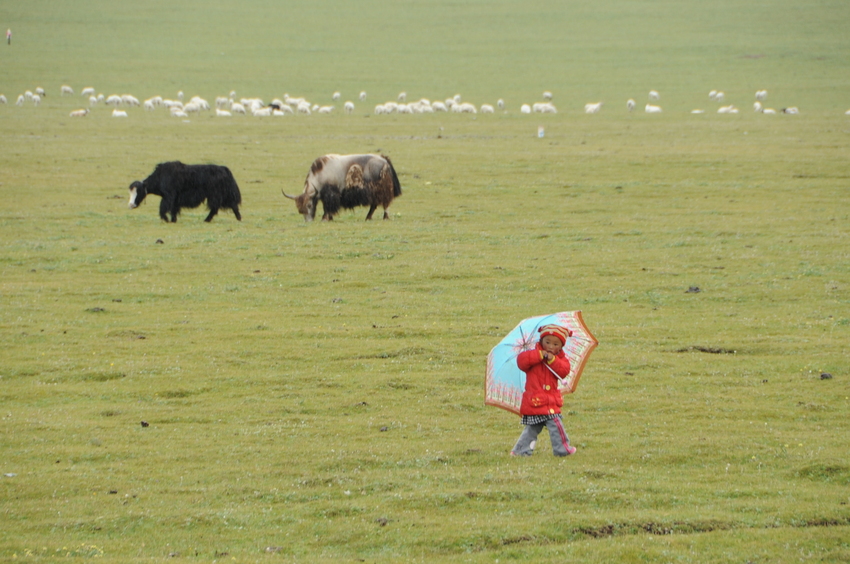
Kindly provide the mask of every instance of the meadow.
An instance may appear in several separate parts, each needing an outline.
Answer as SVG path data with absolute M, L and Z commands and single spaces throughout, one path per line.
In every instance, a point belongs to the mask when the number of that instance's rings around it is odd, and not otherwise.
M 519 6 L 511 2 L 325 2 L 179 3 L 31 3 L 0 7 L 0 26 L 13 29 L 12 44 L 1 46 L 0 160 L 0 561 L 397 562 L 846 562 L 850 557 L 850 462 L 847 457 L 850 397 L 850 249 L 847 157 L 850 146 L 850 40 L 843 31 L 850 7 L 840 2 L 601 2 L 591 6 Z M 551 456 L 546 439 L 532 459 L 507 455 L 522 429 L 516 416 L 482 404 L 486 354 L 520 319 L 578 308 L 600 342 L 565 408 L 565 426 L 579 452 L 562 460 Z M 298 193 L 313 158 L 326 153 L 383 152 L 392 158 L 404 189 L 386 221 L 364 222 L 365 208 L 307 225 L 280 192 Z M 177 95 L 298 96 L 326 104 L 336 89 L 357 103 L 356 113 L 275 118 L 193 116 L 188 121 L 136 108 L 119 120 L 101 106 L 84 118 L 68 118 L 89 84 L 106 94 Z M 163 160 L 227 164 L 243 191 L 242 223 L 227 211 L 204 224 L 205 209 L 185 210 L 174 225 L 159 220 L 157 197 L 129 211 L 127 187 Z M 462 96 L 477 105 L 505 98 L 509 111 L 492 115 L 372 115 L 371 108 L 404 90 L 409 98 Z M 799 106 L 800 116 L 766 116 L 750 111 L 754 91 L 767 88 L 769 106 Z M 519 115 L 518 104 L 538 101 L 543 90 L 552 90 L 558 115 Z M 664 114 L 626 113 L 626 98 L 643 103 L 652 88 L 660 90 Z M 742 112 L 719 116 L 706 94 L 719 87 Z M 17 95 L 40 85 L 49 94 L 39 107 L 13 105 Z M 585 102 L 605 101 L 601 114 L 584 115 Z M 73 85 L 76 96 L 59 97 L 60 84 Z

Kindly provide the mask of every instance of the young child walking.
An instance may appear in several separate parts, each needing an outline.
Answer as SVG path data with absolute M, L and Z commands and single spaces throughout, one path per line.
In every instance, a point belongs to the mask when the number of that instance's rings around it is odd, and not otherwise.
M 554 456 L 566 456 L 576 452 L 576 448 L 569 444 L 569 440 L 562 423 L 561 408 L 563 404 L 563 398 L 558 388 L 558 380 L 567 376 L 570 369 L 570 363 L 562 349 L 571 333 L 567 328 L 557 325 L 546 325 L 539 328 L 540 338 L 535 348 L 519 354 L 517 358 L 517 365 L 526 375 L 525 389 L 522 398 L 520 411 L 525 428 L 511 452 L 511 456 L 532 456 L 537 442 L 537 437 L 545 426 L 548 430 Z

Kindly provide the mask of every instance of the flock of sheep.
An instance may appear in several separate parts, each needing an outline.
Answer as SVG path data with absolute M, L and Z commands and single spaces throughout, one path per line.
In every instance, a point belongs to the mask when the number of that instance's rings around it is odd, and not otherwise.
M 70 113 L 70 117 L 85 117 L 96 107 L 104 105 L 112 108 L 112 117 L 128 117 L 127 109 L 137 107 L 150 111 L 165 109 L 173 116 L 184 118 L 203 112 L 211 112 L 214 108 L 204 99 L 196 95 L 184 103 L 183 91 L 177 93 L 176 100 L 156 96 L 140 102 L 136 97 L 128 94 L 107 96 L 95 93 L 95 88 L 87 87 L 80 92 L 83 97 L 87 97 L 89 107 L 75 110 Z M 260 117 L 293 115 L 332 114 L 341 98 L 340 92 L 334 92 L 331 98 L 334 104 L 324 105 L 314 104 L 302 97 L 292 97 L 287 94 L 268 103 L 259 98 L 236 98 L 236 93 L 232 90 L 229 95 L 215 98 L 214 109 L 216 117 L 230 117 L 235 114 L 250 115 Z M 390 101 L 374 106 L 374 114 L 412 114 L 446 112 L 459 113 L 493 113 L 506 110 L 505 102 L 500 98 L 495 105 L 487 104 L 476 105 L 462 100 L 459 94 L 447 99 L 434 101 L 424 98 L 407 103 L 407 93 L 401 92 L 395 101 Z M 765 106 L 768 91 L 760 90 L 755 93 L 753 111 L 765 114 L 799 114 L 799 109 L 794 106 L 776 110 Z M 520 105 L 521 114 L 544 113 L 557 113 L 557 109 L 552 102 L 552 92 L 545 91 L 542 102 Z M 713 89 L 709 94 L 709 100 L 718 104 L 717 114 L 739 114 L 739 109 L 731 104 L 725 104 L 725 93 Z M 37 107 L 46 95 L 43 88 L 39 87 L 32 91 L 27 91 L 17 98 L 16 105 L 22 106 L 28 103 Z M 648 95 L 649 101 L 644 108 L 645 113 L 662 113 L 662 108 L 658 103 L 661 95 L 652 89 Z M 604 104 L 600 102 L 584 104 L 585 113 L 595 114 L 600 112 Z M 352 114 L 356 107 L 350 99 L 342 105 L 345 114 Z M 62 85 L 60 91 L 61 96 L 74 95 L 73 87 Z M 633 98 L 626 101 L 627 112 L 635 111 L 637 104 Z M 363 90 L 359 95 L 360 102 L 365 102 L 367 95 Z M 692 110 L 691 114 L 701 114 L 707 111 L 701 108 Z M 0 104 L 7 104 L 7 98 L 0 93 Z M 844 113 L 850 116 L 850 109 Z

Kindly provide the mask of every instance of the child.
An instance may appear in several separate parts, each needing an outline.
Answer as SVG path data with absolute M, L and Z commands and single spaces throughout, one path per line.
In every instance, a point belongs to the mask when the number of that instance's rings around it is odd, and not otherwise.
M 558 387 L 558 377 L 563 378 L 569 374 L 570 364 L 562 349 L 571 333 L 567 328 L 556 325 L 546 325 L 537 330 L 541 336 L 535 348 L 519 354 L 517 358 L 517 365 L 526 375 L 526 382 L 520 410 L 525 427 L 519 439 L 511 452 L 511 456 L 532 456 L 538 437 L 544 426 L 548 429 L 554 456 L 566 456 L 576 452 L 576 448 L 570 445 L 562 423 L 561 408 L 564 401 Z

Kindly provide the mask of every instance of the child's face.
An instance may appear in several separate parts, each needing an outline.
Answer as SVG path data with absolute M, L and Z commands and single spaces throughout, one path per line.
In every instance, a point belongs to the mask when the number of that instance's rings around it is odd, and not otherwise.
M 556 355 L 560 352 L 563 347 L 563 345 L 560 340 L 556 337 L 552 335 L 547 335 L 542 338 L 540 342 L 542 347 L 545 351 Z

